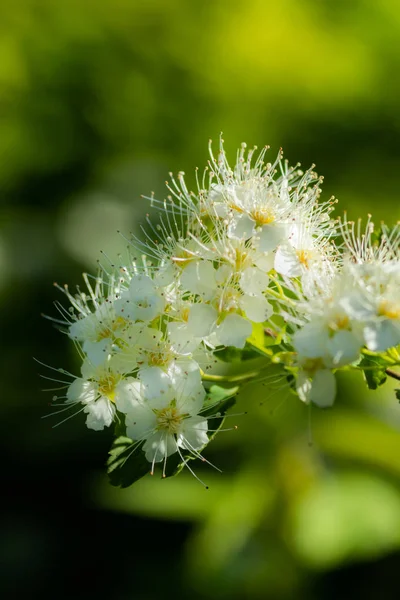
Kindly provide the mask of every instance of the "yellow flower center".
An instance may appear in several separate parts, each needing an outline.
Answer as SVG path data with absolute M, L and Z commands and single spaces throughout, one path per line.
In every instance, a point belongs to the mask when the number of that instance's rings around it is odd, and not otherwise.
M 323 358 L 319 358 L 311 359 L 311 358 L 306 360 L 303 364 L 303 369 L 311 375 L 314 375 L 317 370 L 325 368 L 324 367 Z
M 245 251 L 240 248 L 236 248 L 235 251 L 234 262 L 236 271 L 240 272 L 241 271 L 247 266 L 251 266 L 252 262 L 247 251 Z
M 164 366 L 170 362 L 172 360 L 173 356 L 172 352 L 168 350 L 162 351 L 162 350 L 158 352 L 152 352 L 148 354 L 148 362 L 149 366 Z
M 386 317 L 390 319 L 400 319 L 400 305 L 393 302 L 390 302 L 386 300 L 382 300 L 379 305 L 378 310 L 378 315 Z
M 257 226 L 262 226 L 271 223 L 275 221 L 275 216 L 272 210 L 267 208 L 259 208 L 254 210 L 250 213 L 250 217 L 255 221 Z
M 97 383 L 98 390 L 101 395 L 108 398 L 111 402 L 115 402 L 115 388 L 118 383 L 121 379 L 121 376 L 116 374 L 108 373 L 99 379 Z
M 346 315 L 339 315 L 335 317 L 334 317 L 331 322 L 330 321 L 329 327 L 332 332 L 339 330 L 344 330 L 349 329 L 350 321 L 348 316 Z
M 296 253 L 299 261 L 304 267 L 308 269 L 310 265 L 310 261 L 312 256 L 312 252 L 309 250 L 301 249 L 303 250 L 298 250 Z
M 235 203 L 233 202 L 229 202 L 228 207 L 229 205 L 229 208 L 237 212 L 242 213 L 244 212 L 242 208 Z
M 157 410 L 154 411 L 156 415 L 157 419 L 157 427 L 156 427 L 158 431 L 164 431 L 170 434 L 174 434 L 178 433 L 181 424 L 185 416 L 181 414 L 175 406 L 171 405 L 163 409 Z
M 185 322 L 187 322 L 189 318 L 190 310 L 188 307 L 184 307 L 186 308 L 182 309 L 181 314 L 182 320 Z
M 112 338 L 116 332 L 122 329 L 127 323 L 126 319 L 122 317 L 117 317 L 108 325 L 106 325 L 100 329 L 97 335 L 96 341 L 100 341 L 107 338 Z
M 194 258 L 192 254 L 186 250 L 179 250 L 178 252 L 174 254 L 171 259 L 174 264 L 180 268 L 183 269 L 187 266 L 192 262 Z

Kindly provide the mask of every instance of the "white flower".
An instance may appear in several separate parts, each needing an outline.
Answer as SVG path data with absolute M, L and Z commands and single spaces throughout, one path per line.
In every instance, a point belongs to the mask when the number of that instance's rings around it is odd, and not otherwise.
M 165 301 L 163 291 L 148 275 L 140 274 L 134 274 L 130 280 L 129 287 L 115 303 L 115 309 L 117 314 L 125 318 L 131 319 L 133 321 L 141 321 L 146 322 L 151 321 L 162 314 L 165 306 Z
M 207 420 L 199 415 L 205 399 L 205 391 L 202 385 L 199 371 L 190 371 L 175 380 L 158 367 L 153 367 L 140 374 L 140 379 L 135 382 L 135 393 L 130 398 L 123 402 L 117 401 L 118 408 L 126 414 L 127 435 L 135 441 L 144 441 L 143 448 L 147 460 L 153 465 L 152 471 L 156 462 L 166 461 L 167 457 L 176 452 L 180 454 L 183 449 L 197 456 L 200 449 L 209 442 L 207 433 L 208 427 Z
M 112 301 L 106 301 L 102 304 L 93 312 L 82 316 L 72 323 L 69 329 L 69 337 L 82 343 L 82 348 L 92 363 L 98 365 L 102 363 L 110 356 L 114 342 L 119 338 L 128 327 L 129 323 L 125 318 L 116 315 Z
M 400 344 L 400 274 L 399 263 L 390 260 L 390 263 L 378 263 L 368 265 L 368 269 L 362 264 L 347 266 L 354 279 L 355 285 L 344 294 L 342 300 L 342 305 L 353 320 L 359 323 L 363 330 L 364 341 L 368 349 L 375 352 L 382 352 Z
M 95 367 L 87 359 L 82 366 L 82 377 L 76 378 L 69 387 L 67 393 L 66 404 L 75 404 L 80 403 L 84 405 L 83 411 L 87 414 L 86 424 L 88 428 L 95 430 L 101 430 L 111 425 L 116 413 L 115 405 L 117 401 L 121 401 L 131 394 L 130 386 L 133 381 L 133 378 L 124 378 L 117 370 L 113 370 L 111 362 Z

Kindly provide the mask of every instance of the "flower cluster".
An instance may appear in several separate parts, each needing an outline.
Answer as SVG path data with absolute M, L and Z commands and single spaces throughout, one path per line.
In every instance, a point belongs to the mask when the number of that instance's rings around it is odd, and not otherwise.
M 358 363 L 361 354 L 382 353 L 400 344 L 400 228 L 375 230 L 369 219 L 365 230 L 346 220 L 334 220 L 331 215 L 336 199 L 321 201 L 321 180 L 312 169 L 302 172 L 298 165 L 290 168 L 280 152 L 274 163 L 266 162 L 267 147 L 257 156 L 242 143 L 233 169 L 228 163 L 222 140 L 216 157 L 210 148 L 210 160 L 195 193 L 188 190 L 183 172 L 168 183 L 169 195 L 165 201 L 149 198 L 155 211 L 154 222 L 148 216 L 141 238 L 131 238 L 132 253 L 127 263 L 103 271 L 92 281 L 85 275 L 86 290 L 71 295 L 67 287 L 61 288 L 72 305 L 68 311 L 60 306 L 63 327 L 77 347 L 82 358 L 81 375 L 68 384 L 65 400 L 67 409 L 77 404 L 86 415 L 86 425 L 97 431 L 115 422 L 151 465 L 162 461 L 164 475 L 167 458 L 176 453 L 187 466 L 188 457 L 198 457 L 210 438 L 210 395 L 207 387 L 215 359 L 228 346 L 240 351 L 252 347 L 264 357 L 266 366 L 280 362 L 301 400 L 327 407 L 335 401 L 335 370 Z M 271 351 L 254 342 L 255 329 L 278 340 Z

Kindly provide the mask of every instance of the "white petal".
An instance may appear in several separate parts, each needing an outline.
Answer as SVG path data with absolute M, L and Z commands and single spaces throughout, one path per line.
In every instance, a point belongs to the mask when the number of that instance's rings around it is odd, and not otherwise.
M 348 316 L 352 319 L 361 321 L 370 319 L 375 316 L 376 312 L 375 307 L 370 304 L 361 292 L 352 291 L 348 293 L 344 293 L 339 300 L 339 305 L 344 309 Z
M 196 337 L 206 337 L 211 333 L 212 329 L 218 318 L 218 311 L 211 306 L 206 304 L 194 304 L 190 310 L 188 321 L 188 329 L 191 334 Z
M 308 404 L 310 401 L 310 397 L 312 386 L 311 380 L 308 375 L 303 370 L 299 370 L 296 380 L 296 390 L 299 397 L 304 403 Z
M 286 226 L 282 224 L 272 224 L 270 225 L 264 225 L 261 229 L 261 231 L 257 233 L 259 240 L 258 246 L 260 251 L 265 252 L 272 252 L 282 241 L 287 235 L 286 230 Z
M 245 214 L 238 215 L 235 213 L 232 217 L 228 226 L 228 237 L 243 240 L 245 240 L 253 236 L 255 232 L 255 222 Z
M 221 285 L 225 283 L 231 278 L 234 273 L 234 272 L 233 268 L 229 265 L 225 264 L 222 264 L 215 272 L 215 278 L 217 283 Z
M 400 344 L 400 322 L 388 319 L 379 321 L 371 322 L 366 325 L 363 332 L 366 345 L 369 350 L 376 352 L 382 352 L 390 348 Z
M 269 283 L 269 279 L 268 275 L 256 267 L 247 267 L 242 273 L 240 279 L 240 286 L 245 294 L 256 296 L 260 296 L 267 288 Z
M 72 324 L 69 329 L 69 337 L 76 340 L 82 341 L 86 339 L 96 339 L 99 325 L 98 318 L 93 314 L 91 314 L 79 319 Z
M 186 323 L 170 322 L 168 325 L 168 334 L 172 349 L 176 352 L 183 355 L 190 354 L 197 349 L 201 341 L 201 338 L 193 336 Z
M 92 429 L 97 431 L 102 430 L 106 427 L 110 426 L 113 420 L 115 412 L 114 405 L 104 398 L 100 398 L 100 399 L 87 405 L 84 410 L 88 415 L 86 420 L 86 424 L 89 429 Z
M 133 275 L 132 280 L 131 278 L 129 289 L 131 293 L 132 299 L 138 296 L 149 295 L 153 294 L 157 291 L 157 287 L 153 281 L 149 276 L 145 275 Z
M 134 296 L 131 290 L 124 293 L 119 300 L 115 301 L 115 309 L 117 314 L 134 321 L 144 321 L 144 322 L 153 320 L 163 312 L 165 304 L 165 300 L 156 292 L 148 292 L 140 289 L 135 291 Z
M 335 333 L 328 341 L 327 346 L 327 350 L 332 358 L 333 364 L 337 367 L 352 363 L 359 358 L 361 346 L 360 340 L 351 331 L 341 330 Z
M 111 353 L 112 345 L 112 340 L 109 338 L 104 338 L 98 342 L 84 341 L 82 347 L 83 351 L 87 354 L 88 359 L 94 364 L 92 365 L 98 366 L 105 362 L 109 357 Z
M 312 402 L 320 407 L 328 407 L 333 405 L 336 394 L 336 382 L 334 374 L 329 369 L 321 369 L 316 372 L 312 380 L 312 386 L 310 395 L 310 399 Z
M 293 344 L 297 352 L 307 358 L 317 358 L 324 357 L 327 353 L 327 349 L 329 338 L 329 330 L 322 321 L 306 323 L 300 330 L 296 331 L 293 337 Z
M 149 437 L 143 447 L 146 458 L 149 462 L 160 462 L 177 451 L 177 445 L 173 436 L 160 431 Z
M 133 440 L 141 440 L 152 436 L 156 430 L 157 424 L 157 420 L 156 416 L 150 407 L 146 404 L 140 404 L 136 403 L 126 415 L 125 419 L 127 436 Z
M 211 262 L 202 260 L 200 261 L 191 262 L 184 270 L 180 279 L 182 287 L 189 292 L 200 295 L 205 299 L 209 299 L 214 295 L 217 284 L 215 278 L 215 270 Z
M 261 323 L 269 319 L 269 318 L 273 313 L 273 309 L 265 297 L 261 296 L 250 296 L 246 295 L 241 298 L 240 303 L 240 307 L 243 311 L 248 319 L 254 322 L 259 322 Z
M 182 430 L 178 436 L 178 445 L 183 448 L 190 450 L 199 450 L 209 442 L 208 435 L 207 437 L 208 425 L 207 420 L 199 416 L 194 416 L 184 420 Z
M 218 338 L 222 345 L 229 346 L 234 346 L 238 348 L 243 348 L 246 342 L 246 339 L 252 334 L 252 325 L 248 320 L 236 314 L 229 314 L 218 328 L 217 333 Z
M 176 399 L 177 407 L 181 413 L 187 413 L 194 415 L 200 411 L 203 405 L 206 394 L 204 387 L 203 387 L 199 370 L 195 371 L 192 371 L 181 377 L 176 384 Z
M 253 257 L 253 261 L 256 266 L 262 271 L 266 273 L 270 272 L 274 267 L 274 260 L 275 256 L 273 252 L 268 253 L 264 252 Z
M 128 412 L 141 401 L 142 395 L 142 390 L 140 381 L 131 377 L 130 377 L 118 383 L 115 389 L 115 401 L 117 408 L 120 412 L 126 413 Z
M 154 276 L 154 282 L 157 286 L 164 287 L 169 285 L 174 282 L 176 271 L 172 264 L 167 264 L 169 265 L 165 265 L 157 270 Z
M 274 265 L 277 272 L 284 276 L 291 277 L 295 277 L 300 276 L 302 272 L 301 265 L 295 250 L 291 245 L 285 245 L 278 248 L 275 257 L 275 261 Z
M 168 405 L 170 401 L 174 398 L 175 392 L 171 379 L 160 367 L 148 367 L 140 370 L 140 380 L 143 385 L 143 394 L 153 409 L 154 408 L 162 408 Z
M 69 387 L 67 393 L 67 402 L 81 402 L 85 404 L 88 403 L 93 402 L 97 396 L 95 383 L 88 381 L 81 378 L 76 378 L 73 382 Z

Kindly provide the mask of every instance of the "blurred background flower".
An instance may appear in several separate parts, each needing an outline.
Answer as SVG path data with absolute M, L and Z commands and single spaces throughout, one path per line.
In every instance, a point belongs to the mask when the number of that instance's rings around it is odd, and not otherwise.
M 207 457 L 223 469 L 224 474 L 196 467 L 211 488 L 206 491 L 187 473 L 168 481 L 147 477 L 126 491 L 110 488 L 103 469 L 111 434 L 89 432 L 79 416 L 52 430 L 58 418 L 41 420 L 51 397 L 37 373 L 49 374 L 32 359 L 77 371 L 78 365 L 71 343 L 39 315 L 57 313 L 52 301 L 61 299 L 51 282 L 79 284 L 82 270 L 96 271 L 96 258 L 106 265 L 125 249 L 126 241 L 115 231 L 135 232 L 149 205 L 139 196 L 154 191 L 162 199 L 168 171 L 184 170 L 195 186 L 194 168 L 206 165 L 208 137 L 217 140 L 222 129 L 231 157 L 240 143 L 271 145 L 272 160 L 281 145 L 289 162 L 316 163 L 318 172 L 325 175 L 325 199 L 334 193 L 352 218 L 370 213 L 390 223 L 400 219 L 398 192 L 400 121 L 398 102 L 400 87 L 400 9 L 397 1 L 261 0 L 190 0 L 13 0 L 0 6 L 0 186 L 0 288 L 2 356 L 1 436 L 3 465 L 0 560 L 6 597 L 43 598 L 49 590 L 57 598 L 230 598 L 237 599 L 398 598 L 397 576 L 400 563 L 400 410 L 390 384 L 374 394 L 365 390 L 359 377 L 341 376 L 338 402 L 332 411 L 309 410 L 294 398 L 284 401 L 265 387 L 248 387 L 239 399 L 239 409 L 249 413 L 237 419 L 238 431 L 221 434 L 210 447 Z

